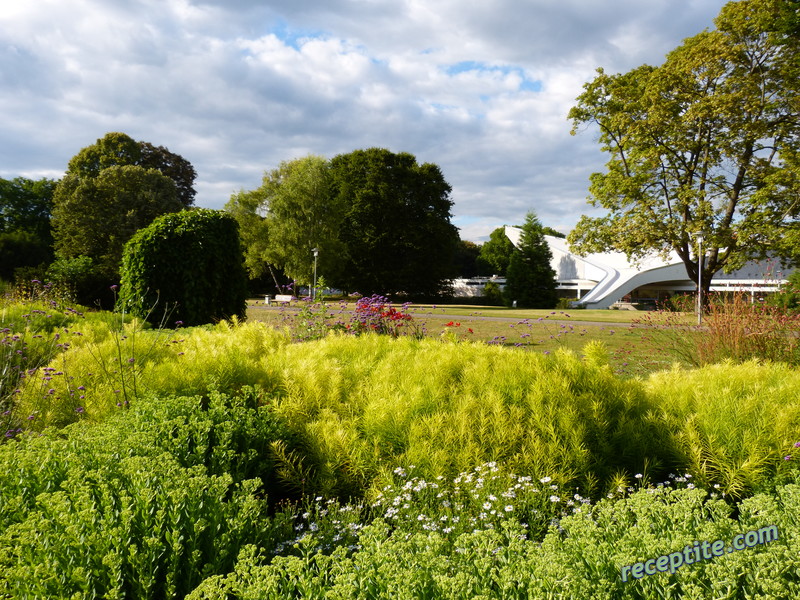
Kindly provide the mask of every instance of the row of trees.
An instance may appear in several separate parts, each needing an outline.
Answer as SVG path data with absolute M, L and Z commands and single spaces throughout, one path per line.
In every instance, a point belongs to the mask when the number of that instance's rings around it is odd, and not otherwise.
M 266 175 L 260 188 L 234 194 L 225 209 L 236 219 L 245 251 L 245 262 L 252 279 L 268 275 L 277 287 L 288 278 L 308 284 L 318 256 L 318 270 L 328 284 L 348 291 L 427 297 L 445 294 L 448 279 L 481 273 L 506 275 L 513 254 L 519 254 L 500 227 L 483 246 L 461 241 L 451 221 L 450 187 L 436 164 L 419 164 L 412 155 L 373 148 L 340 155 L 328 160 L 314 155 L 284 163 Z M 109 286 L 120 281 L 124 248 L 131 238 L 160 216 L 193 209 L 195 171 L 188 161 L 164 148 L 137 141 L 122 133 L 110 133 L 74 155 L 61 181 L 0 180 L 0 256 L 6 257 L 0 277 L 9 280 L 17 267 L 49 264 L 48 279 L 68 283 L 84 304 L 113 301 Z
M 437 296 L 445 291 L 445 281 L 458 275 L 455 261 L 460 241 L 456 227 L 451 222 L 451 188 L 436 165 L 430 163 L 418 164 L 414 156 L 407 153 L 393 153 L 385 149 L 370 148 L 336 156 L 329 161 L 316 155 L 285 162 L 264 176 L 262 185 L 258 189 L 236 193 L 225 207 L 238 219 L 246 251 L 246 263 L 252 277 L 276 270 L 303 284 L 311 283 L 317 249 L 318 270 L 327 284 L 350 292 L 393 294 L 412 296 Z

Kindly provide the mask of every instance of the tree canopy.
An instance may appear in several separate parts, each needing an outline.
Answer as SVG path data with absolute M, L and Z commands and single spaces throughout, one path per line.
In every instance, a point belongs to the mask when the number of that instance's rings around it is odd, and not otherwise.
M 54 190 L 57 182 L 49 179 L 33 180 L 21 176 L 10 180 L 0 178 L 0 279 L 13 280 L 15 270 L 22 267 L 36 267 L 52 261 L 52 248 L 53 242 L 50 225 L 50 220 Z
M 511 257 L 515 249 L 513 244 L 506 234 L 505 230 L 505 226 L 494 229 L 491 233 L 489 239 L 481 246 L 479 256 L 479 267 L 484 273 L 500 276 L 505 276 L 510 262 Z
M 311 283 L 314 261 L 312 249 L 319 249 L 318 270 L 329 285 L 362 294 L 383 293 L 402 293 L 410 295 L 435 295 L 441 291 L 445 280 L 453 276 L 455 254 L 459 240 L 457 230 L 450 222 L 450 187 L 435 164 L 417 164 L 414 155 L 374 148 L 337 156 L 329 161 L 315 155 L 282 163 L 278 168 L 265 175 L 262 185 L 256 190 L 236 193 L 226 207 L 237 217 L 243 232 L 251 274 L 269 264 L 274 264 L 302 283 Z
M 56 189 L 52 221 L 56 255 L 61 258 L 73 258 L 79 256 L 86 256 L 92 259 L 97 270 L 107 278 L 116 279 L 124 245 L 136 231 L 146 226 L 159 215 L 180 210 L 184 207 L 179 200 L 174 182 L 157 170 L 128 165 L 104 167 L 95 177 L 90 177 L 67 174 L 61 181 Z
M 450 223 L 452 202 L 450 198 L 451 187 L 445 180 L 438 166 L 430 163 L 418 164 L 415 157 L 408 153 L 393 153 L 383 148 L 371 148 L 337 156 L 331 160 L 332 196 L 337 204 L 345 206 L 344 223 L 340 236 L 348 251 L 341 279 L 342 287 L 364 293 L 399 293 L 414 296 L 435 296 L 443 291 L 445 280 L 454 276 L 454 259 L 459 239 L 457 228 Z
M 148 169 L 155 169 L 174 181 L 178 194 L 178 198 L 186 208 L 193 204 L 196 192 L 193 187 L 197 172 L 187 160 L 162 146 L 154 146 L 147 142 L 138 142 L 126 134 L 118 132 L 110 132 L 93 144 L 82 149 L 69 161 L 67 174 L 82 177 L 97 177 L 103 169 L 113 166 L 138 166 Z
M 196 172 L 186 160 L 162 147 L 157 147 L 145 142 L 137 142 L 125 134 L 116 132 L 107 134 L 95 143 L 80 150 L 69 162 L 67 172 L 56 188 L 53 201 L 52 227 L 56 254 L 59 259 L 70 259 L 80 256 L 90 257 L 99 276 L 116 281 L 124 245 L 136 231 L 146 226 L 159 215 L 180 210 L 192 204 L 194 196 L 193 183 Z
M 599 69 L 597 77 L 586 85 L 570 115 L 574 133 L 587 123 L 599 126 L 602 149 L 611 155 L 604 172 L 591 175 L 589 202 L 608 211 L 605 217 L 582 217 L 568 239 L 578 252 L 618 250 L 635 259 L 654 253 L 665 255 L 673 249 L 684 262 L 690 279 L 697 279 L 698 263 L 696 233 L 703 236 L 703 280 L 710 283 L 711 275 L 722 268 L 733 269 L 754 258 L 791 252 L 785 242 L 788 233 L 797 231 L 800 187 L 800 101 L 798 37 L 787 33 L 787 15 L 799 6 L 790 0 L 743 0 L 726 4 L 715 21 L 716 28 L 687 39 L 658 67 L 644 65 L 624 74 L 610 75 Z
M 551 266 L 552 254 L 546 241 L 544 229 L 533 212 L 527 215 L 521 230 L 519 246 L 512 251 L 506 275 L 506 284 L 504 293 L 508 305 L 516 301 L 518 307 L 546 309 L 555 307 L 557 300 L 557 283 L 555 270 Z

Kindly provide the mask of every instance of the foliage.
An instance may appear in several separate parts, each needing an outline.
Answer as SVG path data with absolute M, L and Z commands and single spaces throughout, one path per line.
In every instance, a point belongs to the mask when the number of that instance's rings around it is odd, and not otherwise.
M 56 255 L 60 258 L 74 258 L 82 255 L 91 258 L 98 273 L 105 277 L 109 285 L 117 281 L 124 244 L 140 229 L 146 226 L 160 215 L 181 210 L 182 206 L 178 199 L 174 182 L 155 169 L 148 170 L 138 166 L 111 166 L 101 170 L 96 177 L 79 177 L 68 172 L 56 189 L 52 222 L 55 240 Z
M 0 178 L 0 233 L 5 233 L 23 231 L 34 235 L 48 245 L 52 242 L 49 223 L 52 206 L 52 198 L 57 182 L 49 179 L 33 180 L 21 177 L 9 180 Z
M 15 231 L 8 233 L 0 233 L 0 280 L 13 281 L 17 270 L 24 267 L 34 267 L 46 264 L 52 260 L 52 247 L 34 234 L 23 231 Z
M 265 210 L 267 232 L 265 257 L 270 263 L 278 265 L 287 275 L 302 283 L 312 283 L 315 258 L 312 249 L 318 249 L 318 270 L 329 280 L 336 280 L 342 267 L 346 250 L 340 236 L 343 225 L 345 207 L 341 198 L 334 197 L 329 191 L 330 181 L 327 160 L 318 156 L 308 156 L 304 158 L 281 163 L 280 167 L 265 175 L 261 188 L 255 191 L 262 197 L 260 209 Z
M 139 166 L 146 170 L 153 169 L 157 170 L 174 182 L 180 202 L 186 208 L 192 205 L 196 193 L 193 186 L 196 173 L 191 164 L 179 155 L 173 153 L 163 146 L 156 147 L 147 142 L 137 142 L 124 133 L 112 132 L 99 139 L 93 144 L 82 149 L 69 161 L 67 174 L 90 179 L 98 177 L 103 169 L 115 166 Z
M 24 267 L 34 267 L 51 262 L 53 241 L 50 229 L 50 216 L 52 208 L 52 200 L 56 182 L 48 179 L 34 180 L 19 177 L 9 180 L 0 178 L 0 279 L 13 282 L 15 270 Z
M 292 533 L 289 515 L 268 516 L 269 507 L 264 493 L 282 493 L 273 478 L 268 446 L 285 432 L 268 407 L 257 406 L 258 390 L 245 390 L 242 395 L 231 397 L 215 393 L 207 397 L 143 399 L 91 429 L 80 423 L 58 433 L 47 430 L 42 436 L 22 435 L 13 443 L 0 445 L 0 503 L 4 508 L 0 517 L 0 593 L 21 597 L 91 597 L 181 598 L 211 574 L 229 572 L 242 545 L 248 543 L 269 551 Z
M 493 281 L 489 281 L 485 284 L 483 294 L 487 304 L 495 306 L 500 306 L 504 305 L 504 301 L 503 292 L 497 282 Z
M 493 274 L 501 277 L 505 276 L 515 247 L 505 232 L 505 227 L 499 227 L 491 232 L 489 240 L 481 246 L 479 257 L 479 262 L 484 273 L 489 274 Z
M 574 132 L 583 124 L 598 125 L 603 150 L 611 155 L 606 172 L 591 175 L 590 204 L 607 209 L 610 214 L 596 218 L 582 217 L 569 239 L 572 247 L 581 252 L 616 250 L 635 258 L 674 250 L 685 264 L 689 279 L 698 280 L 697 242 L 691 236 L 702 232 L 704 255 L 702 278 L 706 293 L 712 275 L 721 269 L 731 270 L 768 253 L 793 254 L 796 240 L 800 170 L 797 151 L 800 140 L 800 121 L 797 105 L 800 89 L 800 74 L 797 69 L 799 38 L 776 32 L 784 0 L 744 0 L 725 4 L 716 20 L 717 29 L 692 36 L 668 55 L 662 67 L 642 66 L 622 75 L 609 75 L 599 69 L 597 78 L 587 84 L 570 114 Z
M 147 169 L 156 169 L 169 178 L 175 183 L 179 200 L 186 209 L 193 205 L 196 192 L 193 187 L 197 173 L 191 163 L 181 156 L 172 152 L 162 146 L 154 146 L 147 142 L 138 142 L 141 153 L 140 158 L 137 164 Z
M 331 198 L 335 205 L 344 207 L 343 222 L 348 225 L 339 233 L 347 251 L 346 259 L 340 278 L 326 277 L 334 286 L 366 295 L 376 293 L 434 297 L 444 291 L 445 281 L 453 277 L 453 262 L 459 239 L 457 229 L 450 223 L 452 202 L 450 198 L 451 187 L 445 180 L 438 166 L 430 163 L 418 164 L 414 156 L 407 153 L 394 153 L 378 147 L 336 156 L 330 161 L 331 183 Z
M 0 435 L 7 439 L 20 433 L 23 419 L 17 410 L 17 399 L 25 382 L 52 361 L 54 357 L 67 347 L 62 335 L 70 326 L 83 320 L 83 314 L 52 299 L 51 288 L 38 283 L 32 285 L 25 300 L 0 299 Z
M 481 246 L 473 242 L 466 240 L 460 240 L 456 253 L 455 258 L 456 271 L 459 277 L 464 278 L 470 278 L 480 275 L 478 260 L 480 254 Z
M 800 270 L 795 270 L 787 277 L 787 282 L 777 293 L 771 294 L 767 297 L 767 304 L 787 311 L 796 312 L 800 309 Z
M 135 232 L 149 224 L 157 216 L 185 208 L 193 202 L 194 192 L 192 186 L 195 175 L 194 170 L 188 162 L 164 148 L 137 141 L 122 133 L 109 133 L 94 144 L 84 148 L 70 160 L 65 177 L 59 182 L 54 195 L 52 224 L 57 258 L 70 259 L 82 256 L 92 258 L 95 275 L 104 280 L 106 288 L 119 281 L 119 269 L 124 245 Z M 101 298 L 105 307 L 109 298 Z
M 192 600 L 253 600 L 266 597 L 343 598 L 509 598 L 573 598 L 577 600 L 709 597 L 730 597 L 732 592 L 755 597 L 794 597 L 800 589 L 795 572 L 800 562 L 791 547 L 799 529 L 796 515 L 800 494 L 798 486 L 785 486 L 776 497 L 760 496 L 742 504 L 738 522 L 730 518 L 730 507 L 716 499 L 707 499 L 703 490 L 671 489 L 668 485 L 640 490 L 621 500 L 604 500 L 594 506 L 576 505 L 569 514 L 554 522 L 543 542 L 528 537 L 526 529 L 515 518 L 513 512 L 500 526 L 455 534 L 420 529 L 412 518 L 395 527 L 379 519 L 358 531 L 357 543 L 336 548 L 332 553 L 313 552 L 326 528 L 323 522 L 295 543 L 296 555 L 271 559 L 253 547 L 243 551 L 233 573 L 208 579 L 188 597 Z M 684 566 L 677 571 L 622 582 L 621 567 L 692 547 L 696 540 L 712 542 L 720 538 L 728 543 L 738 534 L 775 524 L 780 537 L 770 543 Z M 436 521 L 440 511 L 430 512 L 425 504 L 408 503 L 407 512 L 420 516 L 424 525 Z M 465 510 L 463 518 L 475 513 Z
M 695 483 L 707 488 L 714 486 L 729 496 L 741 497 L 759 489 L 770 489 L 774 484 L 787 450 L 796 440 L 800 419 L 800 407 L 790 400 L 800 384 L 797 372 L 786 365 L 762 365 L 752 361 L 739 365 L 728 362 L 689 371 L 678 368 L 652 375 L 646 383 L 648 393 L 661 407 L 663 427 L 671 430 L 681 466 L 693 475 Z
M 68 344 L 68 351 L 57 354 L 39 369 L 30 373 L 17 395 L 15 412 L 27 428 L 39 431 L 48 426 L 60 426 L 77 421 L 99 422 L 131 403 L 150 394 L 203 395 L 215 388 L 233 392 L 247 386 L 260 385 L 269 390 L 278 389 L 280 382 L 277 374 L 266 372 L 261 364 L 265 356 L 290 341 L 286 335 L 258 323 L 247 323 L 234 326 L 222 321 L 212 328 L 199 328 L 175 331 L 163 328 L 151 329 L 147 324 L 120 313 L 87 313 L 82 326 L 60 332 L 61 342 Z
M 95 269 L 94 261 L 87 256 L 77 256 L 73 258 L 60 258 L 51 263 L 46 272 L 46 279 L 59 288 L 66 291 L 71 299 L 81 305 L 90 306 L 97 303 L 97 299 L 101 299 L 101 304 L 107 304 L 109 298 L 113 295 L 107 284 L 107 279 Z
M 226 213 L 205 208 L 164 215 L 155 219 L 150 225 L 136 233 L 126 246 L 123 258 L 120 304 L 134 314 L 155 324 L 179 321 L 188 326 L 202 324 L 244 315 L 247 295 L 247 278 L 235 219 Z
M 259 214 L 264 202 L 262 188 L 247 192 L 242 190 L 234 194 L 225 206 L 225 210 L 231 214 L 237 221 L 244 251 L 246 267 L 251 278 L 262 277 L 272 269 L 267 257 L 267 252 L 269 236 L 268 224 L 265 216 Z
M 523 226 L 518 248 L 512 252 L 506 275 L 507 279 L 504 295 L 508 306 L 515 300 L 519 308 L 554 308 L 558 300 L 556 290 L 557 283 L 555 270 L 551 267 L 552 254 L 545 239 L 541 224 L 533 213 L 529 213 Z
M 637 325 L 646 328 L 648 337 L 653 345 L 689 365 L 698 366 L 722 362 L 726 360 L 742 362 L 754 359 L 788 363 L 792 365 L 800 365 L 800 348 L 797 343 L 800 332 L 800 314 L 790 311 L 769 303 L 751 302 L 749 295 L 739 292 L 731 294 L 710 294 L 707 298 L 702 327 L 689 327 L 683 314 L 663 311 L 648 314 L 637 320 Z

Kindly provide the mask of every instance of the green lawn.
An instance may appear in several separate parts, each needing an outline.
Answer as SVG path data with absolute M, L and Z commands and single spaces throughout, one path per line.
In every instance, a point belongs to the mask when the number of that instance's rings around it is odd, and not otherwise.
M 500 307 L 453 305 L 411 305 L 407 311 L 413 316 L 413 322 L 427 337 L 438 337 L 449 332 L 462 339 L 501 345 L 539 352 L 551 353 L 562 347 L 579 352 L 588 341 L 601 341 L 608 347 L 611 364 L 616 373 L 625 376 L 644 375 L 670 367 L 677 360 L 667 353 L 662 345 L 651 338 L 652 330 L 634 322 L 649 316 L 646 312 L 609 310 L 575 310 L 571 311 L 519 309 L 509 309 Z M 299 305 L 282 308 L 265 308 L 262 301 L 251 301 L 248 307 L 248 320 L 258 320 L 280 327 L 285 326 L 296 327 Z M 347 321 L 354 305 L 329 302 L 330 323 L 340 320 Z M 692 315 L 686 315 L 687 325 L 692 319 Z

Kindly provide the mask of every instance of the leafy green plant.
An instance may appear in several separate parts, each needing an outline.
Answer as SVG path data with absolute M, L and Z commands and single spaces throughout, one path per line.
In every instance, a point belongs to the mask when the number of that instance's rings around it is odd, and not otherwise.
M 164 323 L 166 319 L 177 321 L 187 326 L 219 321 L 233 317 L 244 317 L 247 293 L 247 277 L 235 218 L 226 213 L 207 209 L 199 209 L 162 215 L 145 228 L 137 232 L 126 245 L 123 255 L 121 275 L 120 305 L 134 314 L 155 324 Z
M 242 546 L 251 543 L 270 552 L 292 535 L 293 518 L 287 512 L 271 512 L 266 493 L 273 504 L 282 498 L 281 488 L 273 474 L 268 445 L 274 440 L 292 438 L 256 389 L 234 397 L 217 394 L 193 398 L 141 399 L 94 428 L 76 424 L 57 433 L 50 429 L 40 436 L 21 435 L 15 443 L 0 446 L 0 503 L 4 508 L 0 517 L 0 593 L 21 597 L 62 597 L 66 595 L 150 598 L 181 598 L 210 574 L 228 572 Z

